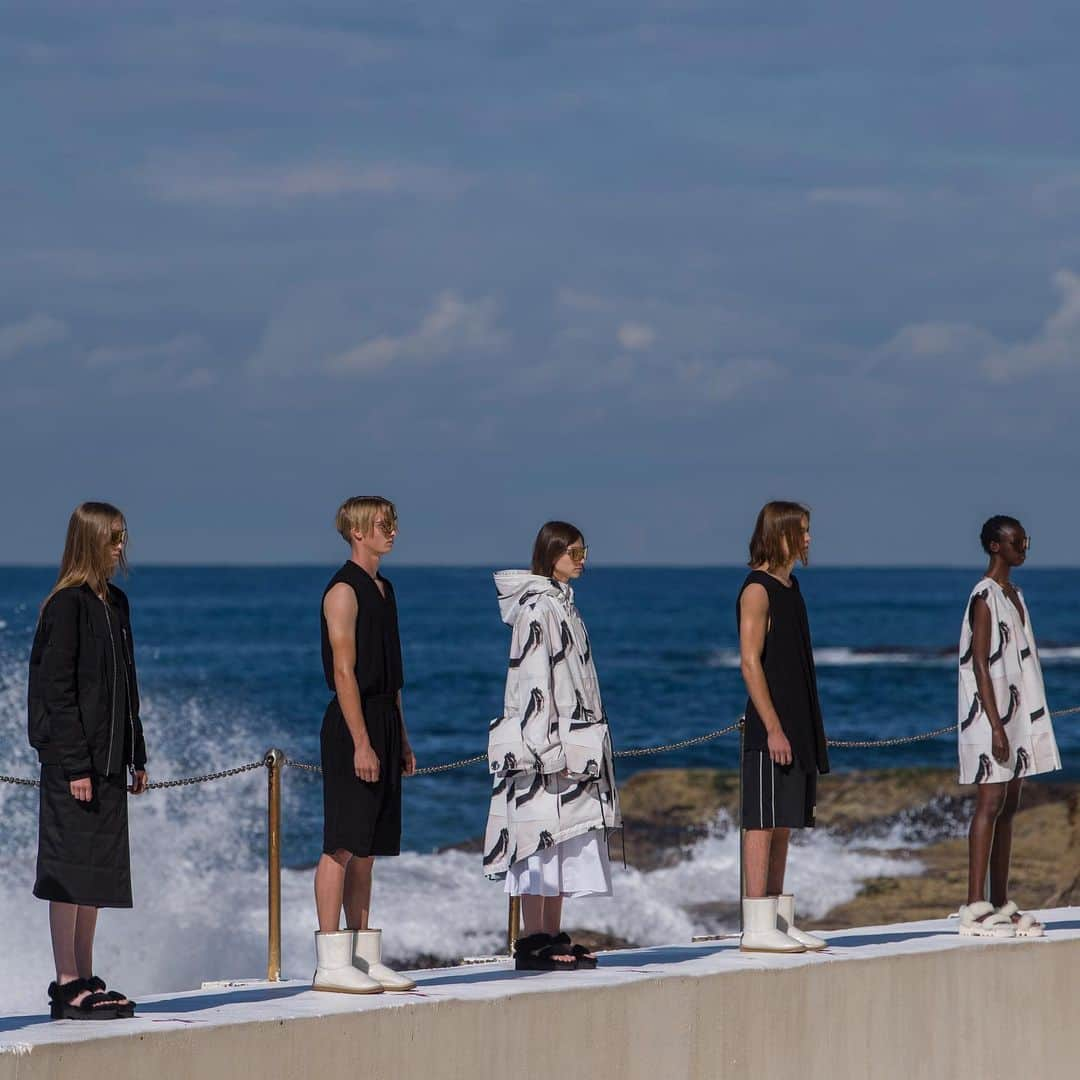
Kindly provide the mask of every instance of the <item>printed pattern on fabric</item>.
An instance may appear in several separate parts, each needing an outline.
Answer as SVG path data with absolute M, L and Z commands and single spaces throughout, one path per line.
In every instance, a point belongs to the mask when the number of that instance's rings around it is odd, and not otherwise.
M 504 571 L 495 575 L 501 613 L 512 632 L 503 714 L 489 726 L 488 763 L 494 781 L 485 838 L 483 870 L 490 878 L 502 878 L 512 863 L 589 831 L 619 828 L 621 823 L 608 722 L 601 699 L 588 633 L 575 605 L 571 587 L 522 571 Z
M 969 598 L 961 630 L 959 654 L 958 731 L 960 784 L 997 783 L 1061 769 L 1061 762 L 1045 694 L 1043 678 L 1031 617 L 1021 591 L 1017 589 L 1024 618 L 996 581 L 986 577 L 976 585 Z M 973 615 L 976 597 L 987 603 L 991 617 L 990 676 L 997 708 L 1009 740 L 1010 760 L 1002 765 L 993 758 L 991 730 L 976 683 L 973 659 Z

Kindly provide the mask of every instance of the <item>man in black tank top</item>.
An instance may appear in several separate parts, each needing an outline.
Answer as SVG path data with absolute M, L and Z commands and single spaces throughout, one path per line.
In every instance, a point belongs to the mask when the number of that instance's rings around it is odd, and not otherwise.
M 399 854 L 401 826 L 401 778 L 417 768 L 402 715 L 403 676 L 395 594 L 391 583 L 378 572 L 382 557 L 391 551 L 398 528 L 394 504 L 377 496 L 347 499 L 337 513 L 337 529 L 350 547 L 350 557 L 329 583 L 323 595 L 321 617 L 323 666 L 327 685 L 334 694 L 324 716 L 320 738 L 324 802 L 324 849 L 315 872 L 315 893 L 319 927 L 316 937 L 317 968 L 313 982 L 314 989 L 353 993 L 414 989 L 415 984 L 381 962 L 381 931 L 368 928 L 374 857 Z M 343 907 L 347 929 L 339 930 Z
M 798 503 L 770 502 L 760 512 L 750 544 L 750 572 L 741 588 L 737 604 L 741 667 L 749 696 L 745 711 L 742 768 L 742 820 L 745 879 L 742 949 L 750 951 L 800 952 L 825 948 L 826 942 L 794 926 L 794 896 L 783 891 L 790 829 L 814 827 L 817 774 L 829 771 L 807 612 L 793 570 L 796 562 L 807 563 L 809 550 L 809 511 Z

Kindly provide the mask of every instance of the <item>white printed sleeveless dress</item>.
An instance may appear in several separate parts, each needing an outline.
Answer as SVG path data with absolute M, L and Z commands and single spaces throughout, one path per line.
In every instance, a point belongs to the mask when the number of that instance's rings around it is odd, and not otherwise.
M 960 784 L 1008 782 L 1018 777 L 1031 776 L 1062 768 L 1047 701 L 1031 618 L 1021 591 L 1016 589 L 1024 614 L 1023 618 L 997 582 L 987 576 L 976 585 L 969 599 L 961 630 L 958 703 L 959 779 Z M 974 599 L 981 598 L 987 603 L 991 617 L 990 676 L 997 707 L 1009 741 L 1010 759 L 1002 765 L 993 758 L 991 731 L 976 683 L 972 654 Z

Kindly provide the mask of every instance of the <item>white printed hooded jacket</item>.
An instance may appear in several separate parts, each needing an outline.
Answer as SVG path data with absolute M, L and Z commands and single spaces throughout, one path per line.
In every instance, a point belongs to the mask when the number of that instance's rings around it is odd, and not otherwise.
M 609 727 L 600 694 L 588 633 L 575 606 L 572 587 L 523 571 L 504 571 L 494 574 L 502 620 L 513 629 L 503 714 L 489 726 L 488 760 L 494 783 L 484 845 L 483 870 L 491 878 L 502 878 L 512 863 L 589 831 L 621 828 Z

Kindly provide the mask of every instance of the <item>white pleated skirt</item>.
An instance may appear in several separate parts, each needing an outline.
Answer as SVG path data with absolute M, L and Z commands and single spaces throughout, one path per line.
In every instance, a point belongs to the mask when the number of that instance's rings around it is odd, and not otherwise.
M 513 896 L 527 895 L 576 897 L 593 896 L 610 896 L 612 892 L 611 874 L 607 846 L 601 831 L 593 830 L 551 847 L 539 851 L 525 859 L 518 860 L 509 867 L 505 880 L 504 893 Z

